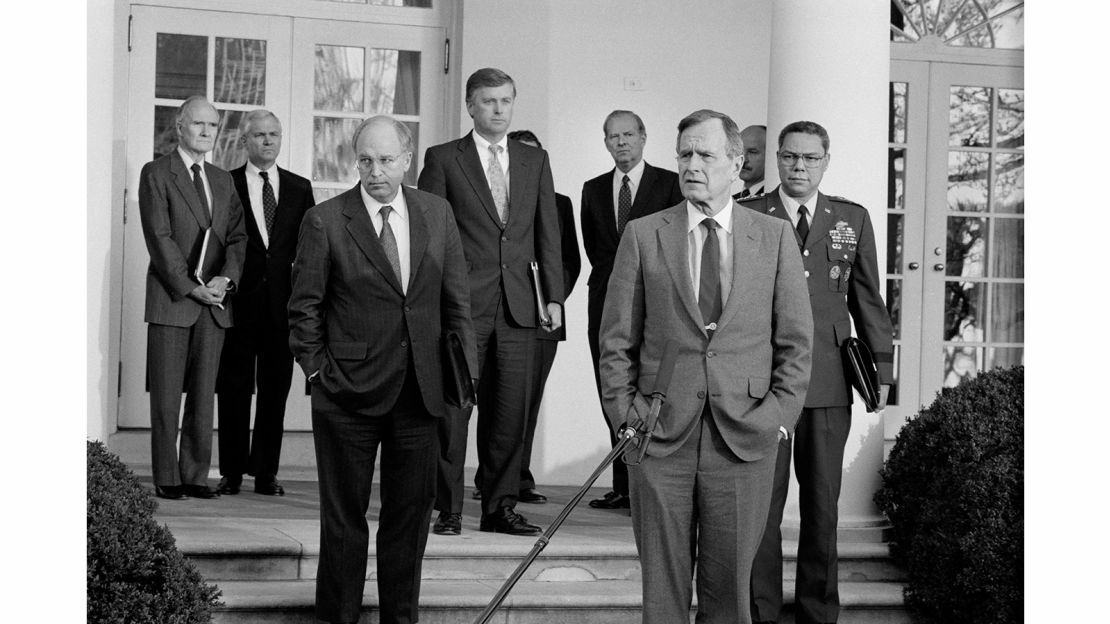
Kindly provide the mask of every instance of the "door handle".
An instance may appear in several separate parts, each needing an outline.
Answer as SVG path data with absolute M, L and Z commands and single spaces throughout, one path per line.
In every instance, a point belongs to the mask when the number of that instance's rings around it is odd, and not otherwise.
M 933 265 L 934 272 L 935 271 L 942 271 L 945 269 L 945 265 L 941 263 L 938 263 Z
M 913 271 L 918 269 L 921 265 L 917 262 L 910 262 L 908 265 L 909 270 Z

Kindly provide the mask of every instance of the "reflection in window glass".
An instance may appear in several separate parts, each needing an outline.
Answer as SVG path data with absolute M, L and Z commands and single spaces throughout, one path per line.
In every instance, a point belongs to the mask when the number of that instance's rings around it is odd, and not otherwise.
M 1014 154 L 994 154 L 994 192 L 992 196 L 992 211 L 997 213 L 1020 214 L 1024 213 L 1024 153 Z
M 949 111 L 949 146 L 984 147 L 989 146 L 991 89 L 987 87 L 954 86 L 950 88 Z
M 261 40 L 217 37 L 215 41 L 215 61 L 214 102 L 263 106 L 265 102 L 266 55 L 266 40 Z
M 888 312 L 892 322 L 894 330 L 893 338 L 897 340 L 901 338 L 901 326 L 900 326 L 902 303 L 902 285 L 903 283 L 901 279 L 887 279 L 886 284 L 886 300 Z
M 887 241 L 887 263 L 886 272 L 889 274 L 901 274 L 903 261 L 904 221 L 903 215 L 897 214 L 888 214 Z
M 915 42 L 929 35 L 937 36 L 949 45 L 966 47 L 1024 49 L 1024 2 L 1020 0 L 951 0 L 942 2 L 938 0 L 902 0 L 891 4 L 892 41 Z
M 178 142 L 175 130 L 177 106 L 154 106 L 154 122 L 153 159 L 156 159 L 175 150 Z
M 984 368 L 990 368 L 1001 367 L 1006 368 L 1020 365 L 1024 365 L 1024 348 L 1016 347 L 1018 348 L 987 348 L 987 361 Z
M 944 387 L 956 387 L 962 380 L 974 378 L 980 368 L 980 360 L 982 356 L 982 349 L 971 347 L 945 347 L 943 351 L 944 355 Z
M 949 153 L 947 202 L 949 210 L 965 212 L 987 212 L 988 169 L 989 155 L 983 152 L 969 152 L 953 151 Z
M 996 147 L 1011 149 L 1024 149 L 1024 91 L 1020 89 L 1000 89 L 998 91 L 996 131 Z
M 991 284 L 992 296 L 992 309 L 990 320 L 988 338 L 990 342 L 1013 343 L 1020 343 L 1024 341 L 1024 307 L 1023 284 L 1001 283 Z
M 239 143 L 241 119 L 246 112 L 229 110 L 219 110 L 220 120 L 219 133 L 212 153 L 211 162 L 217 166 L 226 170 L 237 168 L 246 162 L 247 156 L 245 149 Z
M 364 112 L 364 48 L 358 47 L 316 45 L 314 80 L 314 109 L 325 111 Z
M 901 346 L 897 344 L 894 345 L 893 366 L 893 383 L 888 393 L 888 397 L 887 405 L 891 406 L 895 406 L 899 405 L 900 369 L 900 364 Z
M 889 136 L 887 141 L 895 143 L 905 143 L 906 121 L 906 111 L 908 91 L 908 82 L 890 82 Z
M 888 148 L 888 209 L 905 210 L 904 200 L 905 186 L 905 148 Z
M 945 281 L 945 311 L 943 340 L 954 342 L 982 342 L 985 338 L 982 320 L 986 312 L 986 284 L 974 282 Z
M 374 114 L 419 114 L 419 86 L 420 52 L 383 49 L 370 49 L 368 61 L 368 72 L 370 99 L 368 112 Z
M 992 222 L 993 234 L 992 239 L 990 276 L 1002 278 L 1024 278 L 1024 220 L 1011 218 L 993 218 Z
M 185 99 L 191 95 L 206 93 L 207 37 L 201 36 L 157 33 L 155 64 L 155 98 Z
M 413 154 L 410 168 L 407 172 L 403 181 L 406 185 L 417 186 L 417 173 L 419 170 L 419 164 L 418 160 L 422 153 L 420 149 L 419 130 L 419 123 L 414 121 L 406 121 L 405 123 L 413 137 Z
M 987 218 L 949 217 L 947 221 L 946 254 L 946 275 L 953 277 L 985 277 L 984 261 L 987 244 Z
M 318 182 L 336 182 L 353 183 L 358 180 L 354 153 L 351 143 L 351 137 L 361 120 L 320 117 L 315 117 L 313 128 L 313 160 L 312 179 Z

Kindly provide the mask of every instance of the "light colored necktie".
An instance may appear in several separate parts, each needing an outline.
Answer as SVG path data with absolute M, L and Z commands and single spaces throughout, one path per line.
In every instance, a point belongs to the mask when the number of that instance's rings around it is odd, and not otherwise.
M 622 179 L 622 184 L 618 196 L 618 222 L 617 224 L 618 234 L 621 234 L 629 218 L 631 206 L 631 195 L 628 176 L 624 175 Z
M 502 224 L 508 224 L 509 196 L 505 176 L 499 161 L 499 154 L 503 148 L 497 144 L 489 146 L 490 154 L 490 159 L 487 171 L 491 191 L 498 214 Z
M 380 207 L 380 214 L 382 218 L 382 227 L 379 236 L 380 241 L 386 256 L 396 276 L 399 284 L 402 281 L 397 242 L 395 235 L 388 221 L 388 217 L 393 208 L 388 205 Z

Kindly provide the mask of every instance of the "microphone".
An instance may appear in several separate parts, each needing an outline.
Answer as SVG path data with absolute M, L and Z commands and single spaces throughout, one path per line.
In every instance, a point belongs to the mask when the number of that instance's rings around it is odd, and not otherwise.
M 665 402 L 667 390 L 671 382 L 677 358 L 677 343 L 673 340 L 666 343 L 651 396 L 651 403 L 648 416 L 642 432 L 643 440 L 636 464 L 643 461 L 653 433 L 657 425 L 659 415 L 662 407 Z

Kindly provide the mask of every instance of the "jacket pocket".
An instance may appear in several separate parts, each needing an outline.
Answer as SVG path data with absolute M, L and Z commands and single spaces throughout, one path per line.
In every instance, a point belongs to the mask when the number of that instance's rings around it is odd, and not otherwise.
M 748 393 L 751 398 L 761 399 L 768 393 L 770 385 L 770 380 L 766 378 L 748 378 Z
M 328 349 L 334 359 L 339 360 L 361 360 L 366 358 L 367 350 L 367 343 L 363 342 L 332 342 L 328 344 Z

